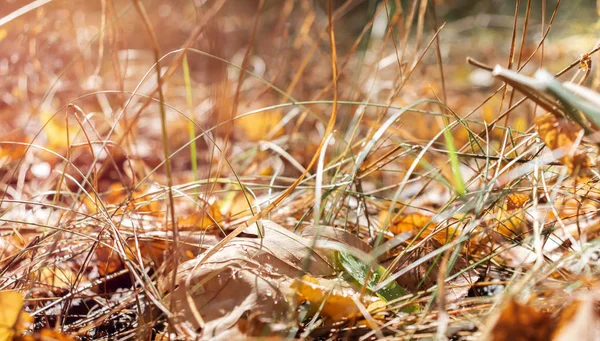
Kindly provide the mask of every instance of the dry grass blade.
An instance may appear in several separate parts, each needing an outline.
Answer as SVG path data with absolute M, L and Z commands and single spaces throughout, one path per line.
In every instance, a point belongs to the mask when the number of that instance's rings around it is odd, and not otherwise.
M 8 309 L 0 314 L 0 339 L 38 340 L 103 339 L 191 340 L 267 338 L 309 340 L 443 339 L 448 340 L 557 340 L 594 338 L 599 285 L 600 191 L 598 165 L 600 118 L 596 54 L 600 49 L 593 31 L 596 9 L 589 1 L 570 7 L 561 2 L 514 1 L 498 5 L 490 1 L 263 1 L 206 0 L 175 3 L 163 0 L 74 2 L 36 0 L 28 4 L 10 1 L 0 5 L 0 238 L 0 298 Z

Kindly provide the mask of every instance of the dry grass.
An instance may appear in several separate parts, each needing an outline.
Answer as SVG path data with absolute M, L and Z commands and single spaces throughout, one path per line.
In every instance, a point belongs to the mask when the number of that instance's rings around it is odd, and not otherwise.
M 467 2 L 389 1 L 249 1 L 215 0 L 190 2 L 101 0 L 96 2 L 39 1 L 7 4 L 0 11 L 0 244 L 0 291 L 16 290 L 26 298 L 22 307 L 34 320 L 23 332 L 15 321 L 9 324 L 20 337 L 38 339 L 55 329 L 54 339 L 172 339 L 262 337 L 325 339 L 510 339 L 500 332 L 507 309 L 543 309 L 539 340 L 567 329 L 564 314 L 584 292 L 598 292 L 598 225 L 597 118 L 581 105 L 585 95 L 570 103 L 556 91 L 509 72 L 491 68 L 498 64 L 528 76 L 543 67 L 560 79 L 597 90 L 600 77 L 593 66 L 598 48 L 590 38 L 595 18 L 584 18 L 593 6 L 583 1 L 578 9 L 558 3 L 519 1 L 496 8 L 489 1 L 468 9 Z M 569 83 L 568 91 L 586 91 Z

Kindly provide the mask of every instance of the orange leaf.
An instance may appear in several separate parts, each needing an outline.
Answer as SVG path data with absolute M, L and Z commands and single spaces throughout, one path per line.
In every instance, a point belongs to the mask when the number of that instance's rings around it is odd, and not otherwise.
M 536 341 L 549 340 L 554 328 L 554 321 L 551 314 L 537 309 L 528 305 L 522 305 L 514 301 L 511 301 L 503 307 L 499 317 L 491 330 L 489 339 L 493 341 Z
M 96 256 L 98 263 L 97 263 L 99 274 L 102 276 L 116 272 L 124 268 L 124 264 L 118 254 L 112 249 L 106 246 L 99 246 L 96 250 Z
M 444 244 L 456 234 L 456 229 L 449 227 L 441 229 L 437 229 L 438 225 L 431 222 L 432 217 L 430 216 L 419 213 L 410 213 L 396 218 L 390 226 L 389 231 L 396 235 L 402 233 L 410 233 L 418 236 L 418 240 L 421 240 L 433 234 L 433 238 L 439 242 Z M 381 223 L 387 218 L 387 211 L 382 211 L 379 217 Z
M 28 143 L 30 139 L 26 136 L 19 135 L 13 136 L 10 135 L 0 136 L 0 158 L 6 157 L 11 161 L 15 160 L 20 159 L 24 156 L 27 146 L 19 143 Z
M 360 312 L 352 296 L 355 292 L 349 288 L 343 289 L 340 282 L 332 280 L 319 279 L 305 274 L 301 279 L 295 279 L 289 287 L 296 291 L 298 303 L 307 302 L 310 304 L 313 314 L 318 312 L 322 316 L 330 317 L 333 321 L 339 321 L 356 315 Z
M 217 223 L 221 222 L 224 218 L 222 214 L 219 206 L 216 201 L 209 206 L 207 210 L 198 210 L 187 216 L 181 217 L 181 215 L 178 219 L 178 225 L 180 229 L 185 230 L 204 230 L 217 228 Z
M 547 146 L 552 150 L 559 149 L 563 151 L 566 155 L 559 160 L 572 171 L 575 167 L 588 168 L 591 162 L 587 156 L 586 151 L 582 150 L 572 151 L 574 145 L 579 136 L 581 129 L 577 124 L 567 119 L 559 118 L 552 114 L 547 114 L 536 118 L 535 123 L 538 134 Z
M 140 188 L 131 193 L 131 198 L 129 195 L 131 191 L 120 183 L 112 183 L 108 192 L 102 196 L 102 199 L 105 204 L 110 205 L 121 206 L 117 212 L 118 213 L 123 213 L 125 209 L 139 213 L 144 213 L 156 216 L 161 216 L 159 201 L 154 200 L 148 195 L 146 195 L 145 189 Z M 92 213 L 97 213 L 98 201 L 101 200 L 92 193 L 90 198 L 86 196 L 83 198 L 83 202 L 87 209 Z
M 498 212 L 497 221 L 498 219 L 499 224 L 497 228 L 497 232 L 506 237 L 510 238 L 523 232 L 523 224 L 526 212 L 523 209 L 530 200 L 529 196 L 523 194 L 515 193 L 507 196 L 502 207 Z
M 505 209 L 508 210 L 513 210 L 523 208 L 525 205 L 529 200 L 529 196 L 528 196 L 524 194 L 514 193 L 516 194 L 511 194 L 506 197 L 505 202 Z
M 397 234 L 406 232 L 413 233 L 417 233 L 421 230 L 431 222 L 431 216 L 427 216 L 419 213 L 412 213 L 407 215 L 402 216 L 394 220 L 392 226 L 390 226 L 390 232 Z

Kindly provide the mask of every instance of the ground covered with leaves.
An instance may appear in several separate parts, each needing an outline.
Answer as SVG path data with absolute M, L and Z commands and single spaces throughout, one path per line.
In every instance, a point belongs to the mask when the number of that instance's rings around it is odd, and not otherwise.
M 600 71 L 597 67 L 596 4 L 589 1 L 448 1 L 160 0 L 32 1 L 11 0 L 0 7 L 0 340 L 165 340 L 246 338 L 344 340 L 398 339 L 499 340 L 597 340 L 600 333 L 600 214 L 600 190 L 597 157 L 600 144 Z

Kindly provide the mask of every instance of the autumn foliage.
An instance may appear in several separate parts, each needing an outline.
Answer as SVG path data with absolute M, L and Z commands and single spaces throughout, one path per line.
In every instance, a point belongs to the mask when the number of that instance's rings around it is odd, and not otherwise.
M 578 6 L 542 1 L 237 1 L 102 0 L 78 2 L 58 1 L 6 1 L 0 8 L 0 340 L 227 340 L 247 339 L 352 340 L 597 340 L 600 333 L 599 305 L 600 195 L 598 157 L 600 122 L 600 74 L 597 70 L 596 3 L 582 0 Z

